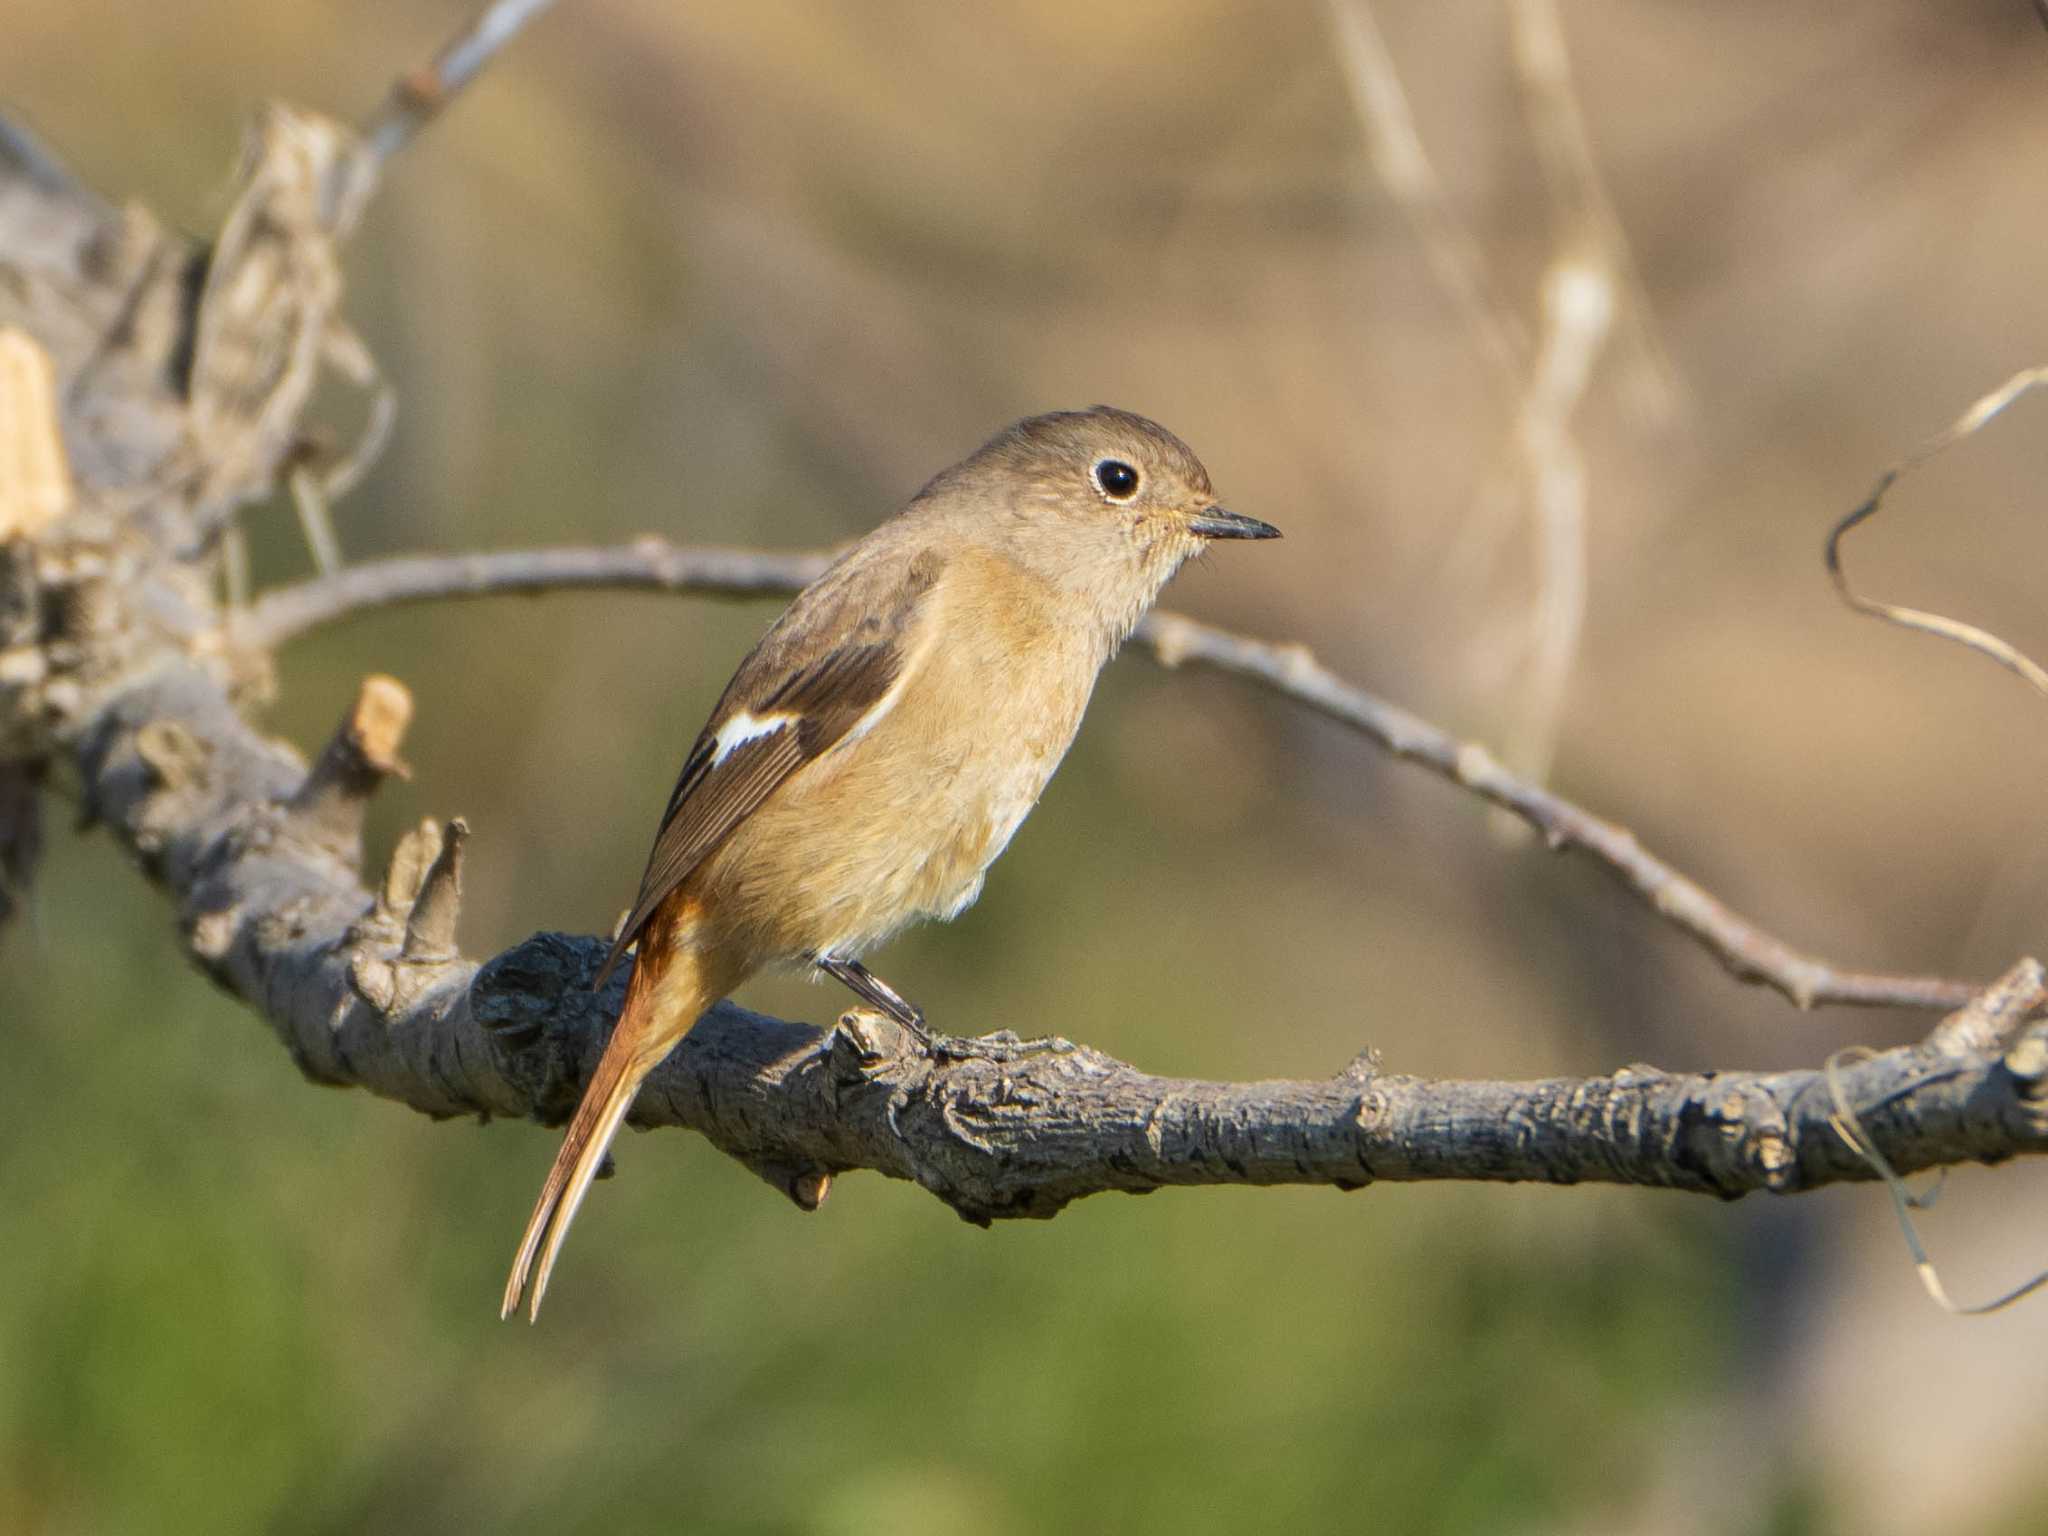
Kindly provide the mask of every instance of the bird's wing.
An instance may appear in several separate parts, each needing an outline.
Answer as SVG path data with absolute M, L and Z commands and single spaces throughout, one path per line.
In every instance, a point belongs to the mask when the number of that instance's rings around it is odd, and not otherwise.
M 856 550 L 799 596 L 741 665 L 687 757 L 657 835 L 636 901 L 596 981 L 601 985 L 658 907 L 786 778 L 871 721 L 904 671 L 918 607 L 937 577 L 939 562 L 921 554 L 885 576 L 886 563 Z

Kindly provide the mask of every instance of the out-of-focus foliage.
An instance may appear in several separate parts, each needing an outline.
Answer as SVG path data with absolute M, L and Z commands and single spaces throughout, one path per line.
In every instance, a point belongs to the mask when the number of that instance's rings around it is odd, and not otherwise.
M 1208 1193 L 1089 1201 L 1049 1225 L 971 1231 L 920 1192 L 856 1176 L 809 1218 L 688 1136 L 632 1137 L 581 1222 L 540 1329 L 496 1322 L 497 1284 L 554 1138 L 520 1125 L 445 1125 L 304 1083 L 246 1013 L 182 966 L 166 910 L 90 835 L 56 839 L 29 916 L 0 958 L 0 1531 L 585 1529 L 853 1533 L 1208 1530 L 2019 1532 L 2048 1516 L 2031 1430 L 2045 1407 L 2041 1305 L 1965 1328 L 1925 1307 L 1875 1192 L 1731 1209 L 1644 1194 L 1448 1188 Z M 397 165 L 351 257 L 351 311 L 403 400 L 393 452 L 338 518 L 349 553 L 662 534 L 799 546 L 853 535 L 1008 418 L 1102 398 L 1156 415 L 1196 445 L 1229 500 L 1286 528 L 1284 544 L 1217 551 L 1170 599 L 1223 622 L 1304 639 L 1368 684 L 1479 736 L 1494 735 L 1517 686 L 1503 642 L 1531 597 L 1527 535 L 1486 511 L 1508 407 L 1366 160 L 1321 9 L 1258 5 L 563 3 Z M 1994 668 L 1842 614 L 1820 577 L 1818 537 L 1885 463 L 2013 367 L 2048 356 L 2039 256 L 2048 161 L 2048 41 L 2022 4 L 1684 7 L 1614 0 L 1565 7 L 1584 113 L 1683 390 L 1675 413 L 1645 412 L 1636 353 L 1617 339 L 1578 421 L 1590 482 L 1590 604 L 1555 777 L 1793 940 L 1858 964 L 1990 974 L 2033 940 L 2047 874 L 2032 835 L 2048 720 Z M 1370 1044 L 1397 1070 L 1450 1075 L 1811 1062 L 1852 1039 L 1905 1039 L 1921 1020 L 1801 1015 L 1733 984 L 1584 867 L 1495 843 L 1473 803 L 1237 686 L 1118 664 L 1066 769 L 966 920 L 900 941 L 879 968 L 952 1030 L 1060 1028 L 1157 1070 L 1220 1076 L 1328 1074 Z M 395 671 L 419 693 L 412 782 L 388 790 L 378 827 L 460 810 L 475 827 L 464 941 L 481 954 L 544 926 L 602 930 L 627 898 L 678 755 L 768 609 L 582 596 L 388 616 L 313 639 L 285 656 L 274 726 L 311 748 L 366 669 Z M 98 187 L 204 231 L 220 214 L 240 124 L 265 96 L 359 115 L 462 14 L 450 0 L 9 0 L 0 93 Z M 1913 483 L 1853 555 L 1872 590 L 1971 615 L 2042 651 L 2039 411 L 2031 406 Z M 1500 18 L 1491 8 L 1385 4 L 1380 19 L 1451 197 L 1518 300 L 1532 305 L 1551 234 Z M 1959 1288 L 2018 1265 L 2040 1177 L 2012 1169 L 1957 1179 L 1934 1228 Z M 263 580 L 305 570 L 288 511 L 252 518 Z M 824 1018 L 838 994 L 774 980 L 751 1001 Z

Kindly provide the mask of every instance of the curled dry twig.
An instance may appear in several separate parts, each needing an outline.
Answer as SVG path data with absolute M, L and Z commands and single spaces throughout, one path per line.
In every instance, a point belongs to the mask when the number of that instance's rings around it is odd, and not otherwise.
M 1825 539 L 1824 558 L 1827 571 L 1843 601 L 1854 610 L 1893 624 L 1952 641 L 1984 655 L 2021 678 L 2039 692 L 2048 696 L 2048 671 L 2016 647 L 1984 628 L 1927 611 L 1889 603 L 1861 595 L 1849 582 L 1839 551 L 1843 538 L 1852 529 L 1876 515 L 1896 481 L 1956 443 L 1975 434 L 2024 395 L 2048 382 L 2048 366 L 2021 371 L 1976 401 L 1942 432 L 1883 473 L 1868 498 L 1836 522 Z
M 2037 962 L 2023 962 L 1936 1028 L 1925 1045 L 1930 1061 L 1920 1084 L 1953 1077 L 1974 1056 L 1986 1051 L 2001 1052 L 2005 1069 L 2018 1080 L 2039 1079 L 2048 1068 L 2048 1025 L 2021 1031 L 2048 1000 L 2048 976 Z M 1845 1145 L 1884 1183 L 1904 1240 L 1927 1295 L 1940 1307 L 1954 1316 L 1977 1316 L 1999 1311 L 2048 1284 L 2048 1268 L 1987 1301 L 1965 1305 L 1952 1300 L 1922 1241 L 1912 1212 L 1931 1207 L 1941 1188 L 1939 1181 L 1925 1195 L 1912 1193 L 1864 1122 L 1864 1115 L 1884 1107 L 1884 1101 L 1869 1101 L 1860 1113 L 1844 1074 L 1847 1066 L 1873 1061 L 1879 1054 L 1868 1047 L 1854 1046 L 1832 1054 L 1823 1065 L 1822 1075 L 1833 1110 L 1829 1123 Z

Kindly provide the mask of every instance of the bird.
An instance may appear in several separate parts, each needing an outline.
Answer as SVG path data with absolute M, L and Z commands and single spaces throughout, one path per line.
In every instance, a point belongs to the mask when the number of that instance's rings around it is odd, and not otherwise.
M 538 1197 L 505 1287 L 500 1317 L 510 1317 L 529 1288 L 534 1321 L 568 1231 L 642 1082 L 704 1011 L 770 964 L 814 966 L 930 1044 L 922 1012 L 864 967 L 861 956 L 915 919 L 954 919 L 979 896 L 987 870 L 1037 801 L 1074 737 L 1099 673 L 1177 569 L 1215 540 L 1278 538 L 1275 526 L 1221 506 L 1198 457 L 1170 431 L 1128 410 L 1098 406 L 1021 419 L 930 480 L 901 511 L 852 544 L 792 602 L 738 667 L 684 761 L 632 905 L 595 985 L 635 951 L 624 1004 Z

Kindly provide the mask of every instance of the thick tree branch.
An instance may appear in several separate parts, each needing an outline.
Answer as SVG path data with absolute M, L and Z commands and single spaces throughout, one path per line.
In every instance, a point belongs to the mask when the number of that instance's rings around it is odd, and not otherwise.
M 1189 662 L 1245 678 L 1354 730 L 1399 758 L 1424 767 L 1524 819 L 1553 850 L 1580 849 L 1617 875 L 1639 899 L 1722 961 L 1739 979 L 1771 985 L 1802 1008 L 1831 1004 L 1939 1009 L 1961 1007 L 1978 985 L 1954 979 L 1847 970 L 1799 951 L 1742 916 L 1642 846 L 1634 834 L 1511 772 L 1482 747 L 1464 741 L 1349 682 L 1318 662 L 1306 646 L 1243 637 L 1166 610 L 1149 615 L 1133 637 L 1170 669 Z M 830 554 L 680 546 L 649 537 L 623 546 L 565 547 L 386 559 L 268 593 L 233 625 L 237 642 L 268 650 L 312 629 L 369 609 L 447 598 L 602 588 L 736 596 L 792 593 L 819 574 Z
M 1835 1129 L 1821 1073 L 1667 1075 L 1642 1067 L 1599 1078 L 1522 1083 L 1442 1082 L 1382 1075 L 1363 1062 L 1327 1081 L 1226 1084 L 1153 1077 L 1095 1051 L 995 1050 L 992 1059 L 934 1060 L 882 1019 L 856 1013 L 829 1031 L 762 1017 L 726 1004 L 708 1014 L 640 1096 L 635 1123 L 689 1125 L 808 1206 L 838 1171 L 866 1167 L 919 1182 L 971 1219 L 1048 1215 L 1082 1194 L 1174 1184 L 1362 1182 L 1451 1178 L 1647 1184 L 1733 1196 L 1753 1190 L 1791 1192 L 1873 1175 Z M 450 858 L 402 847 L 415 872 L 374 900 L 316 821 L 295 811 L 307 774 L 240 720 L 218 685 L 194 668 L 169 665 L 109 703 L 79 756 L 95 804 L 177 897 L 193 954 L 231 990 L 261 1007 L 308 1077 L 361 1087 L 435 1114 L 494 1113 L 565 1119 L 600 1053 L 625 982 L 589 990 L 606 948 L 602 940 L 542 934 L 478 968 L 446 948 L 453 891 L 431 894 Z M 1900 1171 L 2048 1149 L 2048 1026 L 2018 1027 L 2043 994 L 2041 970 L 2028 962 L 1975 1013 L 1956 1014 L 1925 1045 L 1888 1051 L 1843 1074 L 1866 1131 Z M 419 944 L 420 912 L 432 901 L 436 943 Z
M 409 833 L 374 895 L 360 869 L 361 808 L 398 759 L 409 702 L 389 678 L 367 683 L 315 764 L 253 730 L 236 703 L 251 660 L 218 603 L 212 534 L 288 469 L 317 358 L 309 338 L 333 318 L 344 204 L 311 194 L 338 186 L 367 197 L 366 156 L 346 131 L 299 114 L 272 113 L 229 223 L 242 237 L 203 254 L 92 198 L 19 138 L 0 132 L 0 323 L 33 337 L 54 366 L 60 431 L 76 500 L 55 520 L 0 546 L 0 765 L 16 794 L 52 762 L 70 760 L 88 805 L 173 900 L 194 961 L 270 1024 L 309 1078 L 360 1087 L 433 1114 L 566 1116 L 598 1054 L 624 985 L 590 991 L 603 941 L 543 934 L 479 967 L 456 951 L 461 827 Z M 864 1167 L 920 1182 L 970 1219 L 1048 1215 L 1085 1193 L 1199 1183 L 1363 1183 L 1375 1178 L 1605 1180 L 1728 1194 L 1807 1189 L 1872 1173 L 1834 1125 L 1818 1073 L 1665 1075 L 1649 1069 L 1542 1083 L 1434 1082 L 1382 1074 L 1365 1061 L 1326 1081 L 1225 1084 L 1150 1077 L 1088 1048 L 1042 1051 L 998 1042 L 968 1058 L 932 1057 L 868 1014 L 819 1030 L 720 1006 L 704 1018 L 638 1100 L 639 1123 L 690 1125 L 809 1207 L 839 1170 Z M 1535 821 L 1559 845 L 1587 846 L 1731 961 L 1807 1000 L 1931 1001 L 1882 979 L 1842 978 L 1761 938 L 1602 821 L 1507 777 L 1482 754 L 1337 680 L 1299 649 L 1265 646 L 1162 615 L 1144 636 L 1165 662 L 1197 661 L 1256 678 Z M 1886 1052 L 1840 1074 L 1869 1140 L 1901 1171 L 2048 1150 L 2048 1026 L 2028 1023 L 2044 987 L 2031 962 L 1923 1045 Z
M 1383 1075 L 1365 1061 L 1326 1081 L 1230 1084 L 1152 1077 L 1098 1052 L 994 1048 L 990 1059 L 934 1059 L 879 1017 L 852 1013 L 830 1030 L 766 1018 L 726 1004 L 708 1014 L 640 1096 L 635 1124 L 691 1126 L 804 1205 L 815 1205 L 835 1172 L 863 1167 L 919 1182 L 971 1220 L 1048 1215 L 1083 1194 L 1175 1184 L 1337 1184 L 1448 1178 L 1644 1184 L 1732 1196 L 1759 1189 L 1788 1193 L 1873 1174 L 1831 1122 L 1831 1103 L 1820 1072 L 1667 1075 L 1642 1066 L 1604 1077 L 1520 1083 L 1438 1081 Z M 452 896 L 430 894 L 448 856 L 375 901 L 316 825 L 293 812 L 304 772 L 252 732 L 203 673 L 172 666 L 127 691 L 105 711 L 79 759 L 95 803 L 177 896 L 192 952 L 230 990 L 260 1005 L 308 1077 L 366 1088 L 434 1114 L 523 1114 L 556 1123 L 573 1109 L 623 994 L 623 979 L 589 990 L 606 946 L 598 939 L 542 934 L 479 967 L 415 936 L 421 909 L 436 900 L 436 938 L 445 940 Z M 1866 1132 L 1900 1171 L 2048 1150 L 2048 1026 L 2021 1027 L 2044 993 L 2040 968 L 2030 962 L 1920 1046 L 1887 1051 L 1841 1074 Z

